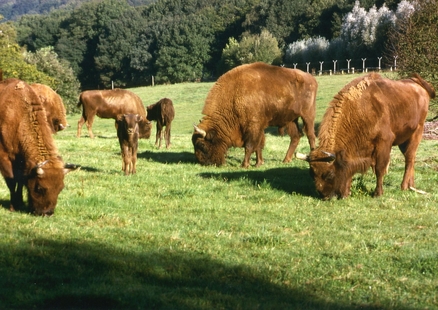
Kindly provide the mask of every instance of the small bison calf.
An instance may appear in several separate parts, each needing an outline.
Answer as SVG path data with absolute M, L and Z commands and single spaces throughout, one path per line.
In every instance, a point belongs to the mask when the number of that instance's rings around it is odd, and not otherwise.
M 175 115 L 175 111 L 171 100 L 167 98 L 163 98 L 156 103 L 148 106 L 147 109 L 147 119 L 150 121 L 156 121 L 156 127 L 157 129 L 155 146 L 161 147 L 162 131 L 163 127 L 166 127 L 164 134 L 165 141 L 166 145 L 166 149 L 170 147 L 170 140 L 171 124 L 173 120 Z
M 122 169 L 125 173 L 125 175 L 134 174 L 136 173 L 136 167 L 137 155 L 139 132 L 139 128 L 138 123 L 143 120 L 143 117 L 138 114 L 118 114 L 116 120 L 117 135 L 119 140 L 122 156 Z

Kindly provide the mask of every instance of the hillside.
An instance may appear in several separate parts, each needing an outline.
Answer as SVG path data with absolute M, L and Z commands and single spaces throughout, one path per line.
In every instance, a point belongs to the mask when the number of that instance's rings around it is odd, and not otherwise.
M 95 0 L 45 0 L 41 1 L 27 0 L 0 0 L 0 13 L 3 17 L 2 21 L 15 20 L 23 15 L 32 14 L 44 14 L 48 13 L 52 10 L 61 9 L 72 9 L 78 7 L 84 3 L 88 2 L 97 1 Z M 155 2 L 154 0 L 130 0 L 126 1 L 132 6 L 136 6 L 149 4 Z

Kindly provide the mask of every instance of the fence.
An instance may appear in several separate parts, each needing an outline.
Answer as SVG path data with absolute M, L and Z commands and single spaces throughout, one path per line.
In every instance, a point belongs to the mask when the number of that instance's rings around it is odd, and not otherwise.
M 364 58 L 356 59 L 352 59 L 325 61 L 312 62 L 298 63 L 293 63 L 291 64 L 294 69 L 299 69 L 306 72 L 311 73 L 314 75 L 330 74 L 358 73 L 360 72 L 377 71 L 384 70 L 389 71 L 393 71 L 397 70 L 397 56 L 394 56 L 392 64 L 384 63 L 382 61 L 383 57 Z

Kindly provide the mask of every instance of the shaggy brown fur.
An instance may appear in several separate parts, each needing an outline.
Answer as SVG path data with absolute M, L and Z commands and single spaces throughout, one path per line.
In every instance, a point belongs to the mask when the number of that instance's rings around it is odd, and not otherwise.
M 241 166 L 248 167 L 251 154 L 256 153 L 256 166 L 263 164 L 262 150 L 265 140 L 264 129 L 269 126 L 286 127 L 291 140 L 284 162 L 289 162 L 300 139 L 300 130 L 298 126 L 298 117 L 302 118 L 304 125 L 304 131 L 308 138 L 311 149 L 315 147 L 314 121 L 315 115 L 315 103 L 317 87 L 317 82 L 311 75 L 298 70 L 290 69 L 268 65 L 263 63 L 254 63 L 237 67 L 220 77 L 208 94 L 202 113 L 205 115 L 199 125 L 195 127 L 195 131 L 192 137 L 196 158 L 202 165 L 221 165 L 225 163 L 225 155 L 229 147 L 245 147 L 245 156 Z
M 0 170 L 9 188 L 11 200 L 10 209 L 20 208 L 23 202 L 22 191 L 23 185 L 28 188 L 28 198 L 29 206 L 34 213 L 40 215 L 51 215 L 54 211 L 59 193 L 64 188 L 64 174 L 71 170 L 65 168 L 64 164 L 58 155 L 51 133 L 50 127 L 47 121 L 46 114 L 38 96 L 25 82 L 15 79 L 9 79 L 0 83 L 0 127 L 1 131 L 0 148 Z
M 141 100 L 137 95 L 130 91 L 122 89 L 115 89 L 113 90 L 93 90 L 85 91 L 80 94 L 78 106 L 79 108 L 82 104 L 83 109 L 82 116 L 78 122 L 77 137 L 80 137 L 82 125 L 86 122 L 87 127 L 90 138 L 94 138 L 92 131 L 92 126 L 95 115 L 99 116 L 101 118 L 111 118 L 116 119 L 117 115 L 124 114 L 137 114 L 141 115 L 143 119 L 139 124 L 139 138 L 150 139 L 151 129 L 151 123 L 146 119 L 147 113 L 145 108 Z
M 35 83 L 30 85 L 35 92 L 40 98 L 41 102 L 45 109 L 47 118 L 50 126 L 51 124 L 52 133 L 55 133 L 64 129 L 68 126 L 66 118 L 66 110 L 61 97 L 50 87 L 42 84 Z
M 310 163 L 311 174 L 314 179 L 317 190 L 325 199 L 334 196 L 343 198 L 349 195 L 351 182 L 353 175 L 358 172 L 366 172 L 371 166 L 376 174 L 377 183 L 374 195 L 379 196 L 383 194 L 383 177 L 387 172 L 390 159 L 391 147 L 397 145 L 405 156 L 405 173 L 401 186 L 403 190 L 414 187 L 414 166 L 415 154 L 422 137 L 425 118 L 426 118 L 430 99 L 435 97 L 435 91 L 427 82 L 417 75 L 410 79 L 395 81 L 383 78 L 375 72 L 354 80 L 342 89 L 331 102 L 324 116 L 320 127 L 319 140 L 319 146 L 311 152 L 307 159 Z

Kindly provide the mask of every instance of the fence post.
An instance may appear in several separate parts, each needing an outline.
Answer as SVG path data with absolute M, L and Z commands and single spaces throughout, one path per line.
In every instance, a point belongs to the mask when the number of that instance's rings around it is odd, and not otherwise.
M 379 62 L 378 68 L 380 72 L 381 70 L 381 61 L 382 57 L 377 57 Z
M 365 72 L 365 64 L 366 58 L 361 58 L 363 62 L 363 72 Z
M 397 64 L 396 63 L 398 56 L 394 56 L 394 71 L 398 70 L 397 69 Z
M 322 61 L 318 62 L 320 63 L 320 68 L 319 75 L 322 75 L 322 69 L 324 61 L 320 62 Z
M 333 70 L 333 74 L 336 74 L 336 66 L 337 60 L 333 60 L 334 65 Z
M 307 73 L 309 73 L 309 68 L 310 62 L 306 62 L 307 68 Z
M 351 59 L 346 59 L 347 61 L 347 72 L 350 73 L 350 65 Z

